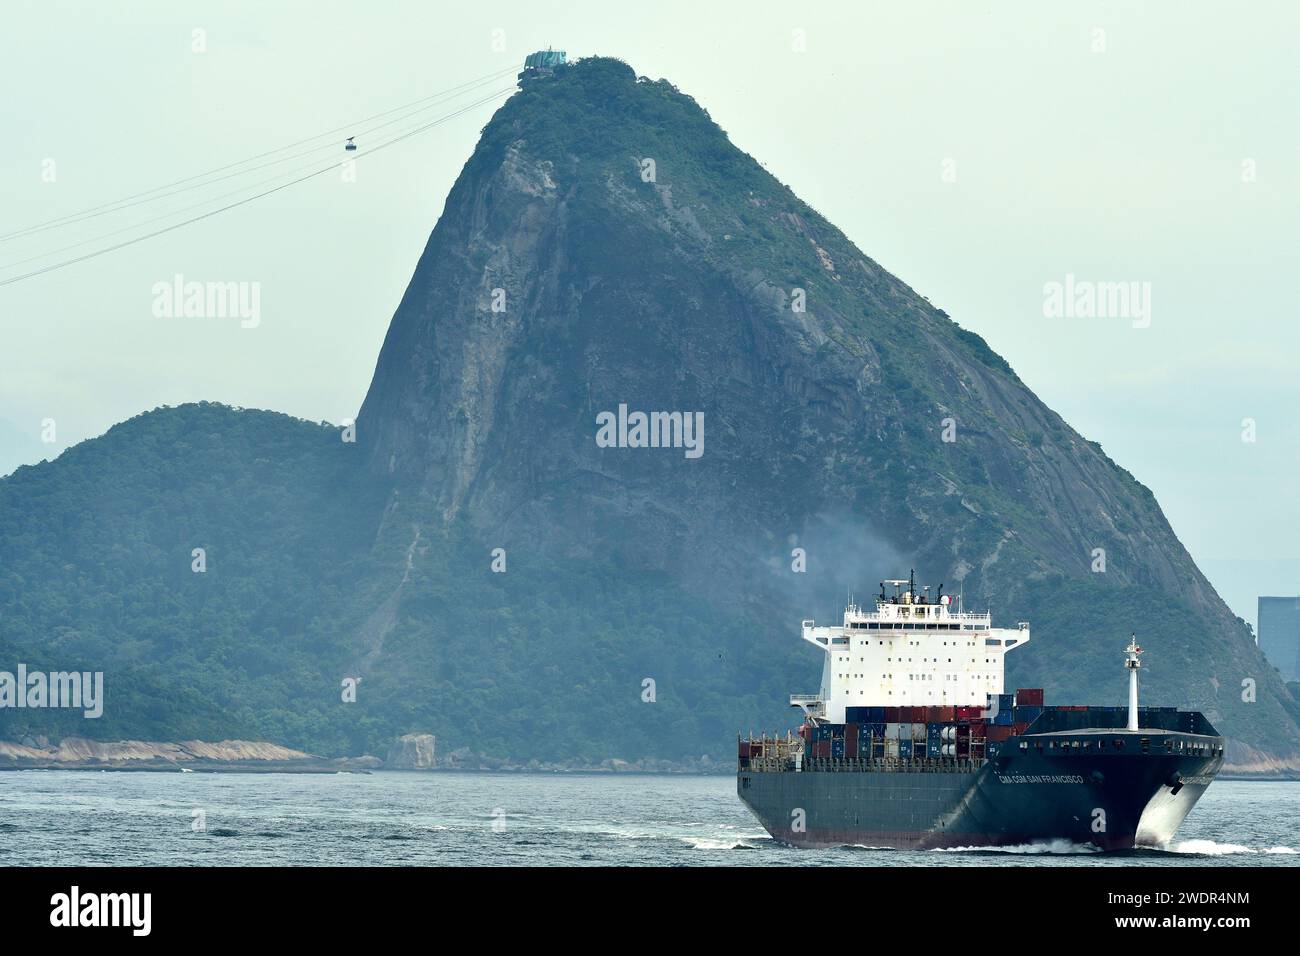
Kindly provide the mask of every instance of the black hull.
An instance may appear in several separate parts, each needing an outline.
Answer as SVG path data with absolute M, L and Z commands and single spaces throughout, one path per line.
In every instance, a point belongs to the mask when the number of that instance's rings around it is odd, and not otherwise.
M 845 764 L 834 769 L 759 771 L 743 768 L 738 775 L 738 795 L 775 839 L 801 848 L 855 845 L 912 849 L 1017 845 L 1061 841 L 1112 850 L 1166 845 L 1222 764 L 1222 738 L 1164 734 L 1187 742 L 1199 752 L 1105 753 L 1077 750 L 1054 754 L 1018 749 L 976 768 L 948 770 L 917 764 L 907 769 Z

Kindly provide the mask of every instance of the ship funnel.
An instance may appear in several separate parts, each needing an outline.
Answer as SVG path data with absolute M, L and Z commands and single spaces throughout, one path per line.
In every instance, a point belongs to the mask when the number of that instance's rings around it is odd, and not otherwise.
M 1129 673 L 1129 704 L 1127 729 L 1131 731 L 1138 731 L 1138 671 L 1142 665 L 1138 657 L 1142 652 L 1136 641 L 1135 635 L 1131 635 L 1130 642 L 1126 649 L 1125 666 Z

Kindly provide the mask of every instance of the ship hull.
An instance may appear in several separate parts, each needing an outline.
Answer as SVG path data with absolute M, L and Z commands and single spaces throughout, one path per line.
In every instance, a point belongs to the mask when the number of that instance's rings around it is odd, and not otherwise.
M 1061 841 L 1112 850 L 1162 846 L 1170 840 L 1220 767 L 1223 756 L 1159 753 L 1045 755 L 1031 749 L 994 759 L 973 770 L 846 769 L 761 772 L 742 770 L 738 776 L 738 795 L 775 840 L 799 847 L 859 846 L 922 849 L 980 846 L 995 847 Z

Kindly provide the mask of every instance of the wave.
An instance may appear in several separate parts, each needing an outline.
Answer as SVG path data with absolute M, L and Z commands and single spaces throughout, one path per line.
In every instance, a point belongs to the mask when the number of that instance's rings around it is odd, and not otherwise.
M 1204 839 L 1192 839 L 1173 843 L 1164 848 L 1168 852 L 1180 854 L 1216 856 L 1260 852 L 1252 848 L 1236 844 L 1218 843 L 1212 840 Z
M 1080 844 L 1064 839 L 1055 839 L 1044 841 L 1036 841 L 1024 844 L 1000 846 L 968 846 L 945 848 L 937 848 L 931 852 L 965 852 L 1034 855 L 1077 855 L 1098 853 L 1100 849 L 1090 844 Z
M 689 845 L 694 849 L 707 850 L 753 850 L 758 848 L 742 840 L 733 838 L 727 839 L 717 839 L 698 837 L 678 837 L 680 841 Z

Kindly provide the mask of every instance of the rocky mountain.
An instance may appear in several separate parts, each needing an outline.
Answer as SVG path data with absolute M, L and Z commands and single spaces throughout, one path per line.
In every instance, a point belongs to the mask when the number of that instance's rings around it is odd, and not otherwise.
M 6 654 L 75 650 L 139 693 L 115 714 L 121 729 L 179 721 L 177 736 L 257 736 L 320 753 L 381 751 L 396 734 L 434 733 L 452 749 L 531 759 L 727 756 L 735 730 L 789 725 L 785 694 L 815 688 L 821 663 L 795 639 L 801 617 L 835 618 L 849 588 L 863 595 L 911 568 L 1004 622 L 1032 621 L 1033 642 L 1009 657 L 1011 682 L 1044 685 L 1055 702 L 1123 703 L 1126 688 L 1119 653 L 1132 630 L 1148 649 L 1144 701 L 1200 707 L 1233 738 L 1236 763 L 1300 766 L 1297 704 L 1176 538 L 1150 491 L 1040 402 L 992 348 L 887 272 L 738 148 L 691 98 L 612 59 L 592 58 L 524 86 L 491 120 L 451 193 L 389 328 L 352 443 L 329 428 L 209 405 L 158 411 L 0 483 L 0 615 L 18 623 L 0 642 Z M 219 580 L 190 573 L 190 544 L 223 533 Z M 197 689 L 193 709 L 148 702 L 149 689 L 176 678 Z M 355 704 L 339 701 L 339 680 L 360 677 Z M 204 648 L 207 629 L 219 631 L 220 654 Z

